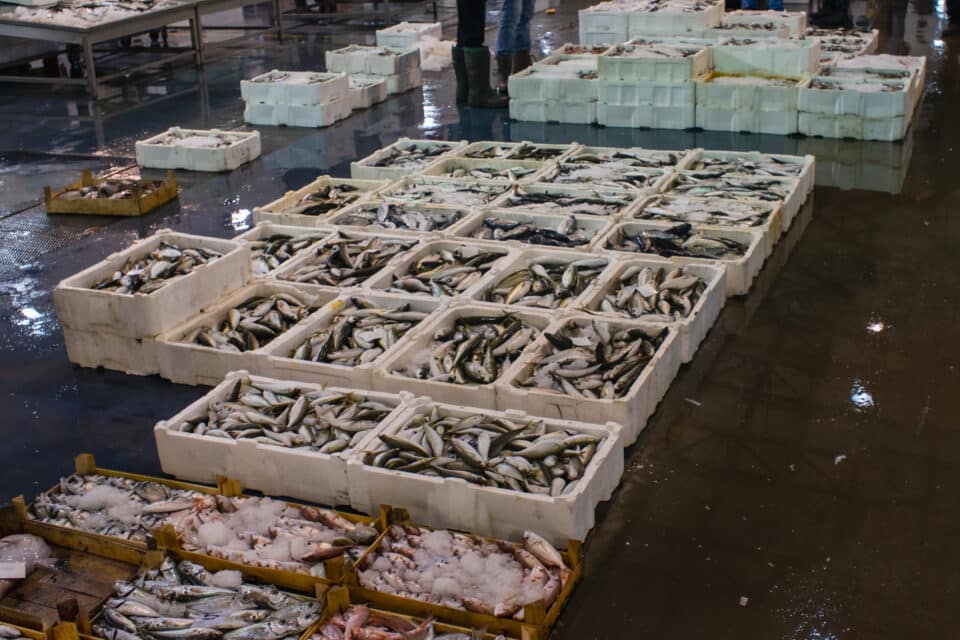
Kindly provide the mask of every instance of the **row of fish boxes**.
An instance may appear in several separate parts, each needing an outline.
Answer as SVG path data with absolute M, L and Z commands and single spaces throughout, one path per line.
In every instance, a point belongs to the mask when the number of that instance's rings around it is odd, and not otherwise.
M 239 571 L 246 581 L 274 586 L 325 600 L 326 610 L 303 638 L 309 639 L 317 627 L 333 613 L 342 612 L 350 602 L 369 605 L 371 609 L 420 617 L 432 616 L 437 620 L 436 631 L 469 633 L 470 628 L 486 630 L 490 633 L 475 637 L 492 640 L 495 633 L 522 640 L 545 640 L 584 574 L 580 542 L 574 539 L 553 538 L 571 575 L 550 606 L 537 602 L 526 605 L 524 621 L 480 613 L 404 598 L 361 586 L 356 567 L 341 556 L 324 561 L 324 577 L 275 568 L 259 567 L 184 549 L 175 531 L 168 526 L 154 530 L 148 542 L 138 542 L 33 519 L 23 498 L 17 498 L 1 519 L 6 527 L 43 538 L 49 545 L 97 555 L 131 565 L 131 574 L 138 567 L 155 567 L 163 555 L 201 565 L 209 571 Z M 77 474 L 81 476 L 96 475 L 161 485 L 170 489 L 187 490 L 202 494 L 244 497 L 239 479 L 207 474 L 203 482 L 216 482 L 216 487 L 97 468 L 92 455 L 82 454 L 76 458 Z M 412 516 L 412 512 L 378 503 L 369 511 L 379 515 L 375 518 L 339 511 L 336 515 L 349 521 L 375 528 L 380 533 L 365 554 L 377 553 L 385 542 L 386 534 L 392 524 L 423 526 L 438 529 L 447 527 L 427 523 Z M 609 483 L 611 475 L 622 473 L 622 451 L 614 446 L 616 437 L 603 433 L 609 443 L 602 454 L 597 453 L 589 470 L 591 487 L 599 486 L 601 477 Z M 293 455 L 294 468 L 305 471 L 305 478 L 316 478 L 318 468 L 338 462 L 329 456 L 303 468 Z M 65 640 L 75 637 L 74 624 L 59 625 L 54 637 Z M 578 488 L 577 503 L 584 504 L 597 497 L 590 490 Z M 471 534 L 491 540 L 521 540 L 523 531 L 511 538 L 489 536 L 475 531 Z M 27 628 L 23 636 L 38 640 L 49 636 Z M 54 497 L 61 489 L 58 484 L 45 493 Z M 86 630 L 89 616 L 76 622 Z M 301 483 L 289 483 L 303 493 Z M 289 501 L 288 506 L 299 508 L 302 504 Z M 230 456 L 215 452 L 224 462 Z M 87 634 L 79 637 L 89 639 L 95 637 Z M 575 502 L 571 494 L 566 503 Z

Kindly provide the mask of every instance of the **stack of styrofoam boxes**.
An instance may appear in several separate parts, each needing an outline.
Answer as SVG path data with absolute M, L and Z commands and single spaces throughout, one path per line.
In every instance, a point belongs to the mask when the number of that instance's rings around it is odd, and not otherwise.
M 376 42 L 378 46 L 399 49 L 419 48 L 420 54 L 421 69 L 434 70 L 439 70 L 447 66 L 452 62 L 450 48 L 453 43 L 442 43 L 442 26 L 440 22 L 432 23 L 402 22 L 376 32 Z
M 803 35 L 806 29 L 806 12 L 735 11 L 724 14 L 720 24 L 706 31 L 705 34 L 717 37 L 740 37 L 759 38 L 763 37 L 784 38 Z
M 695 127 L 696 91 L 696 78 L 708 72 L 711 67 L 710 49 L 703 43 L 636 39 L 631 44 L 613 46 L 598 59 L 599 87 L 598 124 L 609 126 L 684 129 Z
M 261 140 L 259 132 L 182 129 L 178 127 L 173 127 L 164 132 L 142 141 L 137 141 L 135 146 L 137 162 L 141 167 L 163 169 L 183 169 L 195 171 L 230 171 L 258 157 L 261 152 Z M 219 144 L 224 141 L 229 141 L 224 147 Z
M 753 75 L 780 78 L 801 78 L 804 74 L 814 73 L 819 70 L 819 41 L 806 38 L 769 39 L 720 38 L 712 47 L 714 72 L 727 75 Z
M 626 42 L 629 38 L 629 28 L 628 15 L 636 3 L 632 0 L 614 0 L 591 6 L 578 12 L 579 24 L 579 42 L 584 45 L 611 45 Z
M 696 81 L 696 125 L 706 130 L 737 131 L 781 135 L 795 134 L 798 130 L 798 95 L 800 88 L 809 83 L 809 77 L 804 77 L 799 80 L 758 76 L 730 76 L 710 74 Z
M 850 58 L 837 59 L 833 73 L 842 75 L 851 72 L 864 71 L 871 72 L 879 76 L 888 75 L 896 77 L 902 77 L 907 73 L 912 78 L 913 108 L 915 109 L 921 98 L 924 90 L 925 85 L 927 58 L 922 56 L 897 56 L 885 54 L 877 55 L 862 55 Z
M 820 44 L 820 61 L 822 65 L 832 65 L 843 59 L 874 53 L 877 49 L 879 37 L 879 31 L 860 31 L 844 29 L 823 29 L 810 27 L 806 31 L 806 37 L 817 40 Z
M 245 121 L 260 125 L 315 127 L 327 127 L 350 115 L 351 105 L 348 93 L 348 79 L 344 73 L 303 72 L 274 70 L 249 80 L 241 80 L 241 94 L 246 103 L 244 114 Z
M 158 374 L 157 341 L 161 334 L 218 301 L 221 297 L 247 284 L 251 277 L 250 250 L 243 242 L 190 235 L 164 230 L 60 282 L 53 291 L 55 310 L 63 329 L 69 360 L 84 367 L 103 367 L 138 375 Z M 95 288 L 96 284 L 123 270 L 128 263 L 146 257 L 165 242 L 182 249 L 203 248 L 221 252 L 223 256 L 196 267 L 186 275 L 170 279 L 165 285 L 149 293 L 124 294 Z
M 594 54 L 569 54 L 555 53 L 521 72 L 510 76 L 508 80 L 508 87 L 511 98 L 509 108 L 511 118 L 523 121 L 574 123 L 588 124 L 597 122 L 598 86 L 598 56 Z
M 632 39 L 640 37 L 671 36 L 701 37 L 709 30 L 720 25 L 724 10 L 723 2 L 696 0 L 651 0 L 636 3 L 628 13 L 628 37 Z
M 388 97 L 387 82 L 382 78 L 377 76 L 365 75 L 351 75 L 348 80 L 349 84 L 348 93 L 352 110 L 360 110 L 368 108 L 375 104 L 382 102 Z
M 357 45 L 351 45 L 342 49 L 326 52 L 326 64 L 328 71 L 364 76 L 377 76 L 387 83 L 387 92 L 391 95 L 402 93 L 422 85 L 422 79 L 419 50 L 415 48 L 403 49 Z

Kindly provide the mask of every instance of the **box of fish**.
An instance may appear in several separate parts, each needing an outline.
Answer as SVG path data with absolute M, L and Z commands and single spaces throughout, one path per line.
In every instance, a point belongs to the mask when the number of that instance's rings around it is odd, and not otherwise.
M 766 258 L 763 234 L 745 229 L 705 228 L 695 229 L 688 223 L 673 225 L 655 222 L 628 222 L 617 225 L 600 240 L 602 249 L 623 257 L 624 253 L 669 258 L 678 265 L 684 265 L 708 263 L 725 266 L 725 287 L 727 296 L 746 295 L 754 279 L 760 271 Z
M 554 53 L 531 67 L 510 76 L 508 82 L 511 99 L 526 101 L 560 101 L 569 103 L 594 102 L 598 99 L 598 56 L 593 54 L 570 55 Z
M 814 73 L 819 69 L 820 49 L 818 40 L 801 37 L 785 39 L 763 38 L 721 38 L 712 46 L 714 71 L 720 74 L 768 76 L 780 78 L 799 78 L 808 73 Z
M 364 159 L 351 163 L 351 176 L 356 179 L 392 180 L 421 172 L 441 158 L 452 154 L 467 145 L 465 141 L 415 140 L 401 138 L 394 143 L 382 149 L 375 151 Z
M 450 233 L 473 212 L 468 210 L 441 206 L 423 206 L 416 204 L 394 204 L 383 202 L 371 202 L 352 206 L 331 217 L 328 222 L 330 226 L 350 231 L 384 229 L 393 234 L 402 235 L 412 235 L 423 238 L 443 233 Z
M 496 182 L 505 182 L 512 183 L 532 181 L 547 166 L 544 162 L 528 160 L 514 160 L 451 158 L 444 158 L 424 169 L 422 175 L 440 179 L 452 179 L 456 180 L 473 179 Z
M 257 125 L 306 127 L 313 128 L 330 126 L 339 121 L 349 117 L 352 111 L 352 103 L 348 95 L 338 98 L 333 98 L 314 105 L 276 104 L 269 104 L 254 102 L 246 102 L 244 112 L 244 118 L 245 122 Z
M 740 176 L 790 178 L 799 180 L 803 194 L 809 194 L 813 190 L 815 178 L 815 160 L 814 156 L 764 154 L 759 152 L 723 151 L 704 150 L 700 149 L 692 152 L 679 164 L 678 169 L 685 172 L 694 172 L 696 178 L 716 178 L 730 176 Z
M 606 96 L 604 88 L 616 84 L 631 86 L 640 83 L 651 83 L 658 86 L 687 83 L 708 72 L 711 67 L 711 54 L 706 41 L 639 38 L 628 44 L 615 45 L 602 54 L 598 60 L 601 100 Z
M 672 223 L 690 223 L 697 229 L 708 227 L 721 227 L 753 230 L 763 235 L 763 248 L 768 256 L 779 239 L 783 226 L 782 207 L 776 202 L 743 199 L 732 197 L 693 197 L 685 195 L 668 193 L 650 197 L 635 211 L 632 217 L 638 220 Z
M 376 46 L 404 49 L 415 48 L 418 42 L 427 39 L 442 40 L 442 23 L 438 22 L 433 23 L 417 22 L 401 22 L 392 26 L 376 31 Z
M 830 71 L 830 75 L 842 75 L 860 70 L 881 74 L 889 73 L 894 74 L 902 74 L 907 71 L 911 79 L 915 102 L 918 101 L 923 92 L 925 84 L 927 59 L 923 56 L 898 56 L 885 54 L 877 55 L 861 55 L 837 60 L 835 65 Z
M 360 512 L 378 508 L 381 503 L 403 504 L 413 520 L 435 527 L 449 527 L 510 539 L 520 539 L 525 530 L 534 530 L 556 544 L 569 539 L 584 540 L 593 526 L 596 505 L 609 499 L 623 474 L 623 441 L 617 424 L 593 424 L 532 416 L 522 411 L 501 412 L 424 400 L 417 406 L 405 410 L 365 445 L 366 450 L 347 463 L 352 506 Z
M 309 292 L 287 283 L 260 282 L 235 291 L 201 313 L 159 337 L 157 341 L 157 364 L 161 377 L 182 384 L 215 386 L 231 371 L 245 369 L 261 375 L 269 373 L 269 362 L 263 350 L 266 345 L 313 314 L 336 297 L 336 293 L 327 291 Z
M 383 269 L 391 270 L 397 257 L 419 245 L 419 239 L 409 235 L 388 235 L 372 232 L 338 230 L 321 244 L 305 252 L 279 269 L 275 275 L 278 282 L 295 283 L 303 290 L 315 292 L 321 291 L 335 293 L 360 287 Z
M 664 189 L 666 195 L 683 195 L 701 198 L 714 198 L 751 201 L 756 200 L 780 204 L 781 208 L 781 235 L 788 229 L 808 195 L 801 190 L 800 180 L 787 178 L 732 176 L 699 178 L 696 172 L 679 172 Z
M 261 140 L 259 132 L 182 129 L 178 127 L 173 127 L 164 132 L 142 141 L 137 141 L 135 145 L 137 162 L 141 167 L 163 169 L 182 169 L 196 171 L 230 171 L 260 156 L 261 152 Z
M 470 144 L 451 154 L 453 157 L 475 159 L 516 160 L 530 160 L 543 162 L 561 159 L 579 147 L 576 143 L 568 144 L 543 144 L 528 142 L 502 142 L 484 141 Z
M 580 306 L 591 313 L 644 323 L 649 322 L 670 324 L 678 330 L 682 363 L 689 362 L 717 318 L 726 301 L 724 267 L 704 264 L 679 265 L 667 260 L 657 259 L 631 259 L 617 261 L 613 269 L 593 288 Z
M 614 219 L 590 215 L 571 215 L 541 214 L 513 209 L 507 210 L 498 209 L 483 212 L 469 219 L 457 232 L 457 236 L 511 243 L 519 245 L 540 245 L 561 248 L 591 251 L 604 233 L 612 227 Z
M 624 42 L 628 39 L 628 20 L 627 15 L 631 4 L 623 2 L 603 2 L 578 11 L 579 42 L 584 45 L 611 45 Z
M 599 102 L 597 108 L 597 124 L 606 127 L 642 128 L 682 130 L 691 129 L 696 126 L 695 116 L 696 106 L 692 99 L 688 104 L 675 104 L 671 106 L 657 106 L 653 104 L 613 104 L 603 101 Z M 664 101 L 677 100 L 685 100 L 693 96 L 694 84 L 682 85 L 643 86 L 641 85 L 631 86 L 626 82 L 620 88 L 608 90 L 617 92 L 621 100 L 660 100 Z
M 253 209 L 254 223 L 267 222 L 288 225 L 314 227 L 325 223 L 329 216 L 351 205 L 367 200 L 390 183 L 385 180 L 343 179 L 326 176 L 320 176 L 314 181 L 295 191 L 289 192 L 282 197 L 268 204 Z
M 157 423 L 153 431 L 163 472 L 180 478 L 201 482 L 215 481 L 218 475 L 225 475 L 256 491 L 334 505 L 349 505 L 349 490 L 346 477 L 346 459 L 350 457 L 413 398 L 409 395 L 347 390 L 307 383 L 252 376 L 243 371 L 230 373 L 215 388 L 171 418 Z
M 409 176 L 393 184 L 377 194 L 377 200 L 393 204 L 441 205 L 455 208 L 476 209 L 487 206 L 507 191 L 509 185 L 505 183 L 467 179 L 450 179 L 442 180 L 434 177 L 416 176 Z
M 595 124 L 598 120 L 598 101 L 571 102 L 550 100 L 529 100 L 511 99 L 509 105 L 509 115 L 512 120 L 523 122 L 562 123 L 575 124 Z
M 348 79 L 348 96 L 352 110 L 363 110 L 386 100 L 388 96 L 388 89 L 386 81 L 383 77 L 379 76 L 359 74 L 351 74 Z
M 384 47 L 353 44 L 338 50 L 327 51 L 325 55 L 327 71 L 332 72 L 343 72 L 351 74 L 366 74 L 382 76 L 389 76 L 403 74 L 420 68 L 420 53 L 418 48 L 395 49 L 390 47 Z
M 821 74 L 813 77 L 808 85 L 800 91 L 799 108 L 804 113 L 837 116 L 857 116 L 865 120 L 890 119 L 902 118 L 908 125 L 918 98 L 914 93 L 914 73 L 908 70 L 874 72 L 866 70 L 825 69 Z
M 235 238 L 246 243 L 250 247 L 252 272 L 254 277 L 262 277 L 266 276 L 290 259 L 328 237 L 334 232 L 330 229 L 315 228 L 275 224 L 270 222 L 263 222 Z
M 402 347 L 405 335 L 413 335 L 418 326 L 446 304 L 443 300 L 376 293 L 358 292 L 350 295 L 344 295 L 325 307 L 320 313 L 273 343 L 266 350 L 271 360 L 271 374 L 281 379 L 311 381 L 361 388 L 374 388 L 374 371 L 380 361 Z
M 477 301 L 507 306 L 557 310 L 578 308 L 604 274 L 612 270 L 612 260 L 606 256 L 592 256 L 580 252 L 533 248 L 522 250 L 505 262 L 488 281 L 473 295 Z
M 798 111 L 798 95 L 800 88 L 809 85 L 809 75 L 799 79 L 709 74 L 696 80 L 696 100 L 697 110 L 768 111 L 787 113 Z
M 805 37 L 818 40 L 821 48 L 821 63 L 825 65 L 832 65 L 843 59 L 870 54 L 876 52 L 879 39 L 879 31 L 875 29 L 871 31 L 863 31 L 856 29 L 825 29 L 813 27 L 807 27 Z
M 517 251 L 498 243 L 456 240 L 438 240 L 425 243 L 406 253 L 393 264 L 389 270 L 384 270 L 368 280 L 365 287 L 370 289 L 402 294 L 408 299 L 412 296 L 425 296 L 436 299 L 449 299 L 470 298 L 489 281 L 489 277 Z
M 723 3 L 700 0 L 681 1 L 652 1 L 637 5 L 628 14 L 628 40 L 646 36 L 677 36 L 700 37 L 709 29 L 719 25 L 724 11 Z
M 912 121 L 902 116 L 890 118 L 864 118 L 858 115 L 831 115 L 819 113 L 800 112 L 799 123 L 799 132 L 806 136 L 818 136 L 827 138 L 850 139 L 891 142 L 903 140 Z
M 630 173 L 622 174 L 623 168 L 618 166 L 608 173 L 603 173 L 604 163 L 564 163 L 556 173 L 556 178 L 571 180 L 582 176 L 584 172 L 580 167 L 593 168 L 598 176 L 607 177 L 605 181 L 584 180 L 571 183 L 560 183 L 540 182 L 523 185 L 514 184 L 504 195 L 491 204 L 490 208 L 520 213 L 547 214 L 557 216 L 581 215 L 614 218 L 627 213 L 642 199 L 642 175 Z M 542 176 L 547 180 L 553 171 L 549 171 Z M 610 184 L 620 184 L 619 189 L 610 188 Z
M 672 175 L 672 171 L 687 154 L 683 151 L 665 151 L 636 148 L 617 148 L 583 147 L 560 162 L 553 163 L 536 178 L 536 182 L 564 185 L 576 185 L 580 188 L 638 191 L 650 189 L 659 190 L 664 186 Z
M 88 331 L 75 329 L 62 324 L 64 341 L 69 361 L 81 367 L 92 368 L 103 368 L 122 372 L 131 375 L 152 375 L 157 374 L 156 337 L 136 338 L 98 331 Z
M 538 416 L 598 423 L 617 423 L 622 427 L 623 446 L 631 445 L 641 432 L 679 370 L 682 346 L 677 329 L 665 324 L 628 322 L 585 315 L 553 320 L 536 342 L 508 369 L 497 395 L 498 409 L 521 409 Z
M 437 401 L 471 405 L 491 409 L 496 408 L 497 382 L 511 363 L 517 360 L 523 350 L 531 344 L 551 320 L 548 312 L 537 310 L 496 309 L 486 305 L 464 303 L 453 305 L 423 324 L 416 334 L 409 336 L 402 347 L 383 359 L 374 383 L 375 388 L 391 392 L 408 391 L 417 395 L 425 395 Z
M 333 73 L 309 71 L 287 71 L 273 70 L 246 80 L 241 80 L 241 96 L 244 101 L 277 105 L 316 105 L 335 100 L 347 98 L 348 88 L 348 79 L 346 73 Z
M 776 37 L 786 37 L 803 35 L 807 28 L 807 14 L 803 11 L 781 11 L 738 10 L 725 12 L 722 18 L 720 27 L 727 26 L 748 26 L 759 25 L 768 31 L 777 31 L 784 34 Z M 769 25 L 773 25 L 772 29 Z

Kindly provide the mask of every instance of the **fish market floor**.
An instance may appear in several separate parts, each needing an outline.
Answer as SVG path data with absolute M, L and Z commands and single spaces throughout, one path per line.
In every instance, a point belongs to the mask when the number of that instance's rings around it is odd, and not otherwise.
M 160 473 L 151 427 L 206 391 L 113 372 L 75 368 L 68 363 L 50 292 L 58 280 L 161 228 L 228 237 L 250 226 L 249 210 L 323 174 L 348 175 L 350 162 L 400 138 L 499 139 L 681 149 L 695 147 L 817 154 L 818 183 L 813 200 L 769 261 L 749 296 L 730 301 L 692 363 L 684 367 L 641 438 L 629 451 L 622 485 L 602 511 L 587 547 L 587 574 L 562 618 L 554 638 L 944 638 L 956 636 L 960 522 L 954 511 L 960 499 L 960 334 L 954 328 L 960 313 L 960 226 L 952 219 L 960 205 L 960 116 L 960 40 L 938 38 L 946 19 L 934 3 L 880 1 L 869 6 L 884 52 L 929 56 L 926 98 L 905 144 L 858 143 L 710 132 L 671 132 L 509 122 L 505 112 L 456 109 L 452 71 L 426 74 L 425 86 L 322 130 L 261 128 L 265 151 L 258 160 L 226 175 L 180 174 L 182 198 L 141 219 L 121 220 L 47 215 L 35 204 L 44 184 L 62 184 L 84 168 L 122 173 L 132 165 L 133 141 L 171 126 L 236 128 L 243 124 L 238 80 L 275 68 L 318 68 L 325 49 L 373 35 L 322 36 L 305 31 L 283 42 L 247 42 L 212 60 L 201 73 L 187 66 L 115 87 L 109 98 L 91 106 L 80 92 L 0 85 L 0 369 L 3 444 L 0 448 L 0 484 L 6 497 L 37 494 L 70 470 L 74 453 L 92 451 L 101 465 L 149 474 Z M 576 13 L 588 0 L 565 0 L 556 15 L 534 17 L 535 41 L 544 51 L 576 38 Z

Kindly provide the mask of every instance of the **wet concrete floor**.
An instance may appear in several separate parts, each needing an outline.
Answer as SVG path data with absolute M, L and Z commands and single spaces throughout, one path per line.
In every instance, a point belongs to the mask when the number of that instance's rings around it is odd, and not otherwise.
M 504 139 L 670 148 L 702 147 L 817 154 L 818 184 L 812 203 L 772 256 L 749 296 L 730 301 L 693 362 L 684 367 L 638 443 L 630 449 L 622 485 L 601 513 L 587 548 L 587 575 L 559 624 L 555 638 L 950 638 L 958 635 L 954 603 L 958 593 L 960 521 L 953 512 L 960 498 L 960 368 L 960 339 L 953 329 L 960 313 L 959 225 L 951 219 L 959 203 L 960 40 L 939 40 L 945 5 L 914 0 L 853 5 L 881 31 L 881 51 L 928 56 L 927 91 L 919 116 L 905 144 L 858 143 L 708 132 L 667 132 L 509 122 L 505 114 L 454 108 L 452 72 L 426 74 L 425 86 L 321 131 L 263 128 L 264 156 L 225 176 L 180 173 L 181 200 L 141 219 L 123 221 L 47 215 L 34 204 L 43 184 L 60 184 L 84 167 L 122 172 L 130 167 L 134 141 L 172 125 L 231 128 L 243 125 L 238 80 L 274 68 L 320 68 L 324 49 L 359 38 L 312 35 L 235 47 L 200 71 L 185 67 L 115 88 L 113 96 L 92 106 L 80 92 L 0 86 L 0 395 L 4 417 L 0 431 L 0 495 L 35 494 L 71 468 L 73 453 L 91 451 L 102 466 L 159 474 L 151 427 L 206 391 L 108 371 L 77 369 L 68 363 L 49 292 L 58 280 L 163 227 L 226 237 L 250 227 L 248 210 L 325 173 L 348 176 L 350 162 L 403 136 L 457 139 Z M 576 38 L 576 9 L 590 2 L 564 0 L 560 12 L 534 19 L 536 41 L 545 50 Z

